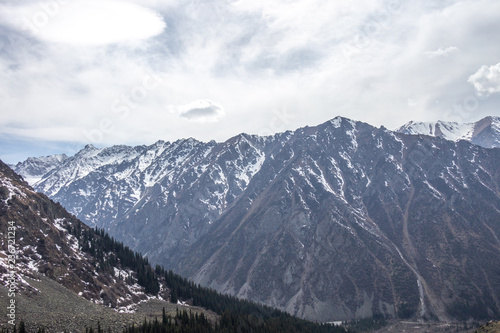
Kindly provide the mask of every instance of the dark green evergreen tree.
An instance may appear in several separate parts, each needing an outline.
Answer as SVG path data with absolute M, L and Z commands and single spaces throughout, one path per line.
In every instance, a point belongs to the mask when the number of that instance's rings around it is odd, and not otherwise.
M 19 326 L 19 333 L 26 333 L 26 331 L 25 324 L 23 320 L 21 320 Z

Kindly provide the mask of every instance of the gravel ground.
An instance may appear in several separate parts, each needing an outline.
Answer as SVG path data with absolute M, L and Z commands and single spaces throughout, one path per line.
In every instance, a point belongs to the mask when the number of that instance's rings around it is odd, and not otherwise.
M 159 300 L 151 300 L 140 304 L 135 313 L 119 313 L 110 308 L 94 304 L 75 294 L 51 279 L 42 277 L 40 281 L 25 279 L 40 292 L 17 292 L 16 297 L 16 320 L 17 324 L 21 319 L 25 321 L 29 332 L 39 327 L 45 327 L 48 332 L 85 332 L 85 327 L 96 329 L 99 321 L 103 329 L 111 328 L 112 332 L 121 332 L 126 326 L 134 324 L 138 325 L 143 323 L 145 318 L 152 319 L 156 317 L 161 320 L 163 306 L 169 314 L 175 314 L 177 308 L 181 309 L 190 309 L 195 312 L 204 312 L 207 317 L 214 321 L 217 317 L 215 313 L 199 308 L 182 306 Z M 0 328 L 12 328 L 7 322 L 6 310 L 9 300 L 6 288 L 2 286 L 0 290 Z
M 382 333 L 389 332 L 398 333 L 402 332 L 409 333 L 423 333 L 446 332 L 450 332 L 471 333 L 475 331 L 475 329 L 464 329 L 463 323 L 424 323 L 405 321 L 399 322 L 393 322 L 381 329 L 376 331 L 376 333 Z

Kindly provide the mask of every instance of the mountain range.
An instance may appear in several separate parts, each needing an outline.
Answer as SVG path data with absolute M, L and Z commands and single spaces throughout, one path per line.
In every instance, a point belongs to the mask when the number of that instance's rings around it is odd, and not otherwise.
M 101 229 L 91 229 L 43 194 L 37 193 L 18 175 L 0 160 L 0 262 L 0 306 L 7 310 L 0 321 L 1 332 L 69 331 L 74 332 L 88 331 L 131 332 L 234 332 L 238 331 L 267 332 L 353 332 L 345 328 L 308 322 L 271 308 L 230 297 L 199 286 L 159 266 L 153 268 L 142 255 L 117 242 Z
M 410 123 L 395 131 L 338 117 L 323 124 L 265 137 L 242 134 L 221 143 L 185 139 L 172 142 L 159 141 L 149 146 L 115 146 L 102 149 L 89 145 L 72 157 L 55 158 L 44 166 L 47 170 L 33 186 L 38 191 L 44 193 L 89 225 L 103 228 L 118 240 L 147 255 L 149 259 L 219 291 L 277 307 L 297 316 L 319 321 L 343 320 L 381 315 L 391 318 L 410 318 L 446 321 L 452 319 L 483 319 L 500 315 L 500 156 L 499 143 L 498 118 L 490 117 L 469 125 L 450 123 Z M 27 179 L 35 178 L 21 163 L 14 168 Z

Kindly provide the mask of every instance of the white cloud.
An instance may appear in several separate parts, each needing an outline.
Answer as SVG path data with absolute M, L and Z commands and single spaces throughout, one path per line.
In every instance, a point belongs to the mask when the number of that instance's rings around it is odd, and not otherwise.
M 169 111 L 177 114 L 181 117 L 191 121 L 200 122 L 216 122 L 225 115 L 224 110 L 222 106 L 207 99 L 205 100 L 198 100 L 184 105 L 174 106 L 168 106 Z
M 468 78 L 468 82 L 473 85 L 478 95 L 486 97 L 496 93 L 500 93 L 500 63 L 490 66 L 483 65 L 479 70 Z
M 456 47 L 452 46 L 445 48 L 440 48 L 434 51 L 428 51 L 424 53 L 430 58 L 437 57 L 446 57 L 453 53 L 455 53 L 459 51 L 460 50 Z
M 407 103 L 409 107 L 414 107 L 418 105 L 418 103 L 415 99 L 409 98 L 408 97 Z
M 166 26 L 161 16 L 150 9 L 129 2 L 112 0 L 83 0 L 63 1 L 54 0 L 22 5 L 12 5 L 2 6 L 2 20 L 14 28 L 22 29 L 43 40 L 51 42 L 81 45 L 103 45 L 107 44 L 141 40 L 160 34 Z

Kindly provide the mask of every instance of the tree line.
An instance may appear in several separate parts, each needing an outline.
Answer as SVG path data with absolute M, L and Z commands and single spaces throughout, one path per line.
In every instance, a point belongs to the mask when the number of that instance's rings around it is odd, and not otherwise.
M 128 333 L 141 332 L 233 332 L 238 329 L 243 331 L 260 332 L 347 332 L 346 328 L 314 323 L 294 317 L 287 313 L 264 305 L 220 293 L 210 288 L 203 287 L 159 265 L 153 268 L 147 259 L 107 234 L 104 229 L 99 228 L 83 230 L 79 224 L 73 232 L 81 241 L 83 251 L 88 252 L 98 260 L 99 269 L 112 271 L 116 265 L 133 270 L 137 275 L 137 283 L 145 288 L 145 292 L 149 294 L 157 294 L 160 289 L 159 284 L 163 282 L 170 292 L 170 301 L 175 304 L 179 301 L 186 301 L 194 306 L 198 306 L 214 312 L 220 315 L 220 319 L 213 325 L 209 323 L 205 316 L 180 312 L 173 318 L 164 318 L 160 321 L 145 322 L 141 327 L 130 327 L 124 332 Z
M 266 332 L 274 333 L 315 332 L 319 333 L 326 332 L 348 332 L 344 329 L 339 327 L 324 324 L 322 325 L 304 321 L 298 322 L 291 320 L 289 316 L 281 317 L 276 317 L 266 320 L 256 320 L 242 314 L 237 315 L 228 310 L 223 312 L 220 319 L 214 325 L 202 314 L 194 314 L 185 310 L 181 312 L 177 310 L 176 317 L 165 316 L 165 311 L 161 322 L 157 319 L 149 322 L 145 322 L 140 326 L 131 326 L 124 330 L 123 333 L 177 333 L 181 332 L 194 333 L 213 333 L 217 332 L 224 333 L 243 332 L 268 333 Z

